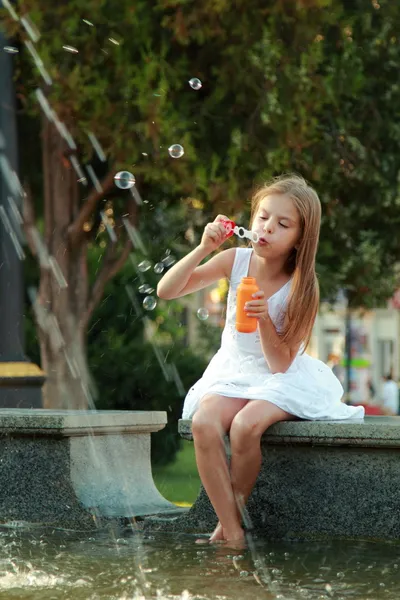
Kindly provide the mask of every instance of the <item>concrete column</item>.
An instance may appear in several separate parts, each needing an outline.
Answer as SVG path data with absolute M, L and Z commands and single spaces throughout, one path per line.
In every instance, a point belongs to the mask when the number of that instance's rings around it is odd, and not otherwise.
M 23 311 L 24 303 L 23 269 L 21 257 L 18 253 L 9 231 L 4 223 L 7 219 L 13 224 L 11 207 L 16 206 L 21 212 L 22 196 L 14 174 L 18 172 L 17 139 L 14 86 L 13 81 L 12 55 L 2 49 L 8 44 L 4 33 L 0 29 L 0 212 L 0 304 L 0 407 L 41 407 L 41 389 L 44 379 L 43 373 L 39 368 L 28 361 L 25 354 Z

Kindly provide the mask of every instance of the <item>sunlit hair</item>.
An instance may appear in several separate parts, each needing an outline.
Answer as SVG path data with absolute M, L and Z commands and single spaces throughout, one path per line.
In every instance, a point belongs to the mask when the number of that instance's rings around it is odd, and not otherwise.
M 319 306 L 319 286 L 315 270 L 315 263 L 319 237 L 321 217 L 321 206 L 319 198 L 314 189 L 301 177 L 297 175 L 288 174 L 277 177 L 258 188 L 252 197 L 251 206 L 251 226 L 257 213 L 261 201 L 269 195 L 276 194 L 284 194 L 292 200 L 298 212 L 300 218 L 301 234 L 297 251 L 294 247 L 287 261 L 287 270 L 292 276 L 291 290 L 289 295 L 285 321 L 281 335 L 282 340 L 289 345 L 303 343 L 305 349 L 310 341 L 312 330 Z

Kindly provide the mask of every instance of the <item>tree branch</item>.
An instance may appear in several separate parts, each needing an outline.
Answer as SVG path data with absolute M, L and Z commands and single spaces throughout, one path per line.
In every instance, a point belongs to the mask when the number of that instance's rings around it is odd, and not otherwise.
M 80 238 L 86 235 L 83 228 L 86 221 L 87 222 L 95 209 L 99 200 L 104 197 L 113 184 L 114 178 L 114 174 L 113 170 L 110 170 L 104 179 L 100 183 L 102 190 L 101 192 L 94 187 L 86 199 L 77 216 L 68 228 L 68 233 L 72 245 L 76 245 Z
M 90 320 L 95 309 L 99 303 L 104 293 L 105 286 L 118 272 L 122 267 L 129 256 L 133 246 L 130 238 L 126 235 L 124 245 L 119 255 L 116 257 L 117 243 L 109 242 L 105 251 L 99 273 L 90 291 L 88 300 L 87 307 L 82 316 L 80 322 L 81 331 L 86 331 Z M 127 213 L 123 216 L 128 219 L 132 224 L 137 222 L 137 204 L 132 196 L 128 196 L 127 201 Z M 122 222 L 122 217 L 116 220 L 114 231 L 119 239 L 121 238 Z
M 119 255 L 115 256 L 116 251 L 115 244 L 109 243 L 106 249 L 98 276 L 91 289 L 86 310 L 82 316 L 80 324 L 81 331 L 86 331 L 87 326 L 94 311 L 103 296 L 106 285 L 119 271 L 127 260 L 132 248 L 132 244 L 129 238 L 127 238 L 123 248 Z

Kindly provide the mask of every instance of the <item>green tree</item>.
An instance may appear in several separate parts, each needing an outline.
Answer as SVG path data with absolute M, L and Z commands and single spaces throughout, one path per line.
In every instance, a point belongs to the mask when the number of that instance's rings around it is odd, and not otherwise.
M 179 235 L 194 226 L 194 243 L 207 216 L 222 211 L 244 220 L 249 215 L 246 200 L 254 183 L 287 170 L 299 171 L 319 190 L 324 212 L 319 258 L 319 272 L 324 296 L 330 296 L 338 286 L 349 288 L 353 305 L 368 305 L 385 300 L 394 282 L 393 265 L 400 259 L 397 238 L 399 215 L 399 87 L 398 83 L 400 6 L 388 0 L 368 4 L 361 0 L 236 1 L 235 9 L 225 0 L 196 3 L 173 0 L 122 2 L 99 0 L 60 2 L 49 9 L 39 0 L 20 1 L 20 14 L 27 12 L 42 34 L 35 46 L 53 84 L 44 85 L 24 44 L 28 36 L 20 23 L 9 23 L 10 30 L 22 43 L 17 75 L 20 103 L 38 117 L 41 113 L 34 90 L 41 86 L 50 105 L 76 141 L 76 151 L 43 116 L 42 135 L 44 193 L 36 189 L 25 216 L 28 227 L 33 225 L 33 207 L 43 195 L 44 236 L 51 252 L 55 254 L 70 287 L 60 292 L 45 270 L 41 274 L 40 297 L 58 317 L 65 339 L 75 338 L 84 362 L 88 323 L 110 277 L 116 273 L 130 250 L 121 237 L 120 216 L 128 213 L 147 241 L 159 236 L 161 225 L 155 226 L 152 211 L 161 204 L 167 211 L 179 202 L 189 211 Z M 113 187 L 113 174 L 122 167 L 134 171 L 141 196 L 150 202 L 138 207 L 129 194 L 122 195 Z M 105 243 L 104 268 L 97 283 L 89 281 L 86 252 L 89 244 Z M 102 190 L 80 188 L 71 158 L 93 167 L 102 184 Z M 99 209 L 106 198 L 121 242 L 111 245 L 99 230 Z M 63 356 L 53 357 L 44 338 L 40 343 L 46 371 L 66 375 Z M 107 156 L 105 163 L 96 159 L 89 136 L 93 131 Z M 167 149 L 172 143 L 182 143 L 186 152 L 180 160 L 170 159 Z M 204 83 L 201 89 L 194 92 L 187 83 L 195 75 Z M 67 51 L 63 46 L 73 46 L 78 52 Z

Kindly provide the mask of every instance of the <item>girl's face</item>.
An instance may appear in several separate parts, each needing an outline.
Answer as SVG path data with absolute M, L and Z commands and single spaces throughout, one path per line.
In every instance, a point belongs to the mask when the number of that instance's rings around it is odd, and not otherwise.
M 264 197 L 259 204 L 252 226 L 252 231 L 255 231 L 259 237 L 259 242 L 253 244 L 254 248 L 262 255 L 274 257 L 283 256 L 289 256 L 293 248 L 298 244 L 301 234 L 300 216 L 292 200 L 287 196 L 283 194 L 272 194 Z

